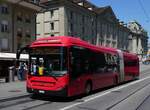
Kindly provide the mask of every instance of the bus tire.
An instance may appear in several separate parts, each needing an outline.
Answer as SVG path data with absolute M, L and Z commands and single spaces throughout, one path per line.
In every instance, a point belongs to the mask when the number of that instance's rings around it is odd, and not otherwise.
M 36 93 L 31 93 L 30 96 L 32 99 L 35 99 L 40 97 L 40 94 Z
M 92 83 L 89 81 L 88 81 L 85 86 L 85 94 L 87 95 L 91 93 L 92 89 Z
M 134 76 L 134 80 L 139 80 L 140 79 L 139 76 Z
M 115 76 L 115 84 L 117 85 L 119 82 L 118 76 Z

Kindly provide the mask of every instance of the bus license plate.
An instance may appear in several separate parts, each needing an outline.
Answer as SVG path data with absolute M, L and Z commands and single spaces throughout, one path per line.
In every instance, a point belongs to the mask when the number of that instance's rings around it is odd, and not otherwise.
M 44 94 L 46 92 L 42 90 L 39 90 L 39 94 L 40 93 Z

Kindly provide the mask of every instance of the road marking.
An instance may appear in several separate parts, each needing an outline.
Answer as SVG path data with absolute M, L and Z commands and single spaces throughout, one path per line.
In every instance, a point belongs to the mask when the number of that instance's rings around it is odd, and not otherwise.
M 103 93 L 99 95 L 95 96 L 92 97 L 84 100 L 84 102 L 79 102 L 65 107 L 58 110 L 66 110 L 81 104 L 85 103 L 89 101 L 91 101 L 95 99 L 110 93 L 113 91 L 117 91 L 124 88 L 135 84 L 143 81 L 150 78 L 150 76 L 145 78 L 129 83 L 125 85 L 123 85 L 119 87 L 117 87 L 109 91 Z

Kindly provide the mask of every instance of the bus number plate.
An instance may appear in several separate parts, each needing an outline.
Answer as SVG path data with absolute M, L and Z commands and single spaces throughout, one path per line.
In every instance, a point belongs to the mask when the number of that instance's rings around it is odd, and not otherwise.
M 39 90 L 39 94 L 40 93 L 44 94 L 46 92 L 42 90 Z

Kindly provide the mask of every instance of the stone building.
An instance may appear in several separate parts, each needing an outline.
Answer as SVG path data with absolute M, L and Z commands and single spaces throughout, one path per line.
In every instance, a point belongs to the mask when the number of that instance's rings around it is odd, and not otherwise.
M 89 42 L 96 45 L 100 45 L 105 46 L 118 48 L 126 50 L 128 49 L 128 37 L 130 33 L 130 30 L 124 24 L 120 23 L 118 19 L 116 17 L 111 7 L 109 6 L 99 8 L 88 1 L 86 0 L 49 0 L 51 1 L 45 0 L 41 0 L 41 4 L 47 7 L 47 10 L 40 13 L 37 16 L 36 25 L 37 23 L 37 38 L 43 37 L 56 36 L 69 36 L 80 37 L 80 38 Z
M 35 39 L 36 21 L 36 12 L 41 9 L 40 7 L 34 4 L 32 4 L 28 2 L 23 1 L 17 2 L 17 0 L 6 0 L 6 2 L 4 2 L 0 3 L 0 10 L 1 8 L 0 17 L 0 51 L 3 52 L 16 52 L 17 48 L 19 48 L 24 45 L 29 43 Z
M 0 5 L 0 77 L 4 72 L 8 72 L 8 67 L 13 65 L 15 58 L 15 53 L 17 49 L 25 45 L 30 43 L 31 41 L 35 40 L 36 22 L 36 12 L 41 10 L 41 7 L 27 1 L 21 0 L 5 0 L 2 2 L 1 0 Z
M 116 17 L 111 7 L 109 6 L 107 7 L 97 8 L 99 9 L 95 10 L 97 14 L 97 44 L 100 45 L 111 47 L 118 48 L 124 50 L 128 50 L 128 37 L 130 33 L 130 31 L 123 22 L 119 22 L 119 21 Z
M 136 21 L 132 21 L 128 23 L 128 27 L 130 30 L 130 34 L 129 39 L 130 37 L 129 49 L 130 51 L 139 55 L 146 54 L 148 50 L 148 35 L 147 33 L 140 24 Z

